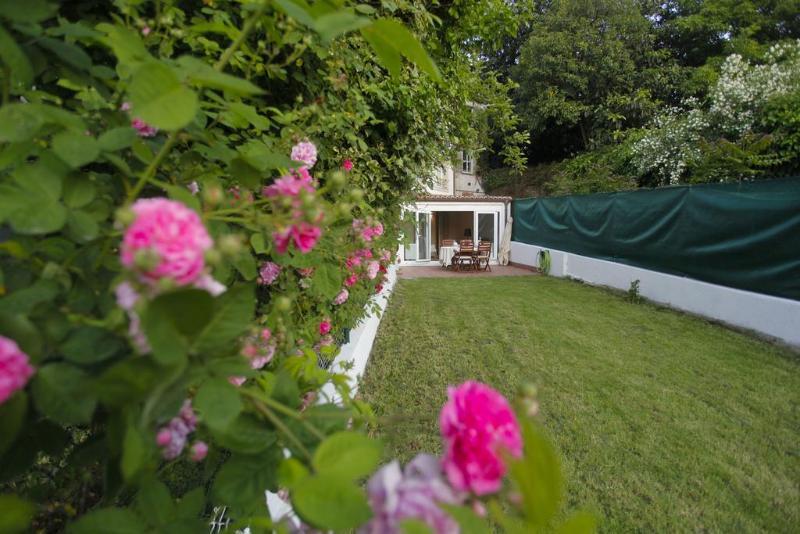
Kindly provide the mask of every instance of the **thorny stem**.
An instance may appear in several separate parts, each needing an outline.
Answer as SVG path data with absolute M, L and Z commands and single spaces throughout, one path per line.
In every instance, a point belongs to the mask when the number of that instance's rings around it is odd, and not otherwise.
M 311 461 L 312 456 L 308 450 L 297 437 L 264 403 L 257 399 L 251 398 L 252 401 L 257 410 L 270 420 L 274 426 L 284 433 L 289 440 L 293 442 L 296 447 Z
M 263 396 L 243 388 L 242 393 L 255 400 L 262 402 L 280 412 L 299 421 L 304 426 L 314 435 L 321 440 L 325 440 L 325 435 L 321 432 L 302 416 L 287 406 L 269 397 Z

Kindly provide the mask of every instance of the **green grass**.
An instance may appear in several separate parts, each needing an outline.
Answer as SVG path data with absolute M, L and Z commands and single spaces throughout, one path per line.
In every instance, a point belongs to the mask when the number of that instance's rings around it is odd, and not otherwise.
M 543 423 L 561 453 L 568 482 L 568 504 L 586 506 L 600 514 L 603 532 L 647 531 L 800 532 L 800 357 L 794 353 L 694 317 L 644 304 L 633 304 L 610 292 L 569 281 L 545 277 L 401 280 L 382 322 L 361 391 L 384 421 L 380 430 L 388 444 L 388 453 L 406 460 L 420 451 L 441 452 L 437 419 L 448 386 L 471 378 L 486 382 L 511 397 L 525 382 L 538 385 Z

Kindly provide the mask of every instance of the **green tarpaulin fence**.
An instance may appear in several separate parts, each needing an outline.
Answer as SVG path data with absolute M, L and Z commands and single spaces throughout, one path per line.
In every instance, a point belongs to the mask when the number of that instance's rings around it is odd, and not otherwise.
M 513 241 L 540 246 L 775 296 L 800 300 L 800 178 L 728 184 L 708 184 L 590 195 L 520 199 L 513 202 Z

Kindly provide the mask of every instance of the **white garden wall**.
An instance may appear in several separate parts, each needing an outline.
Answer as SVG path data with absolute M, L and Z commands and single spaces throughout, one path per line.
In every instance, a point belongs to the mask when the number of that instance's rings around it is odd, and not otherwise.
M 640 280 L 639 294 L 650 300 L 738 327 L 752 330 L 800 348 L 800 302 L 713 284 L 696 280 L 547 248 L 551 255 L 550 275 L 558 277 L 571 277 L 593 285 L 606 286 L 627 291 L 634 280 Z M 511 262 L 536 267 L 539 251 L 546 248 L 517 242 L 511 242 Z
M 375 296 L 372 301 L 378 305 L 378 310 L 371 313 L 355 328 L 350 332 L 350 340 L 346 345 L 342 346 L 331 367 L 331 372 L 348 375 L 355 395 L 365 370 L 378 329 L 379 325 L 397 280 L 397 266 L 393 265 L 388 268 L 388 279 L 381 294 Z M 273 521 L 277 522 L 283 518 L 287 518 L 297 526 L 298 522 L 290 504 L 274 493 L 266 491 L 265 495 L 268 508 Z M 332 384 L 328 383 L 322 389 L 318 402 L 333 402 L 337 403 L 341 400 Z M 351 362 L 353 366 L 346 370 L 341 366 L 347 362 Z

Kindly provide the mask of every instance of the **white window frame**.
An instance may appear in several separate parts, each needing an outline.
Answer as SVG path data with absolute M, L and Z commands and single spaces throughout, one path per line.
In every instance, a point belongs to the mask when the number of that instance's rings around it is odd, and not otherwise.
M 461 172 L 464 174 L 474 174 L 474 159 L 472 153 L 463 149 L 461 152 Z

